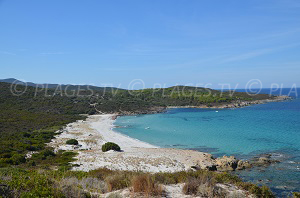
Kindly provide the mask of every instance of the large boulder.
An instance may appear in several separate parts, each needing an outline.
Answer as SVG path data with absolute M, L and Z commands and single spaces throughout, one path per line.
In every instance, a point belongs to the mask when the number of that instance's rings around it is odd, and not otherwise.
M 226 157 L 228 156 L 224 156 L 220 158 L 216 158 L 215 160 L 217 168 L 217 170 L 224 171 L 233 171 L 237 168 L 238 162 L 238 161 L 234 156 Z
M 215 159 L 216 167 L 218 171 L 228 171 L 241 170 L 252 167 L 251 166 L 251 165 L 248 161 L 244 161 L 236 159 L 234 156 L 227 157 L 229 156 L 223 156 L 223 157 Z
M 249 168 L 253 167 L 252 166 L 248 161 L 239 160 L 237 166 L 236 170 L 243 170 Z

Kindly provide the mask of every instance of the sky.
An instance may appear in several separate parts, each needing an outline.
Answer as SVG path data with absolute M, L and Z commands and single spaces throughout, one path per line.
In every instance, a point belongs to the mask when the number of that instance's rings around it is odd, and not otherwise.
M 166 87 L 177 85 L 203 86 L 213 88 L 219 88 L 223 86 L 242 88 L 249 86 L 271 87 L 275 85 L 285 87 L 300 86 L 300 0 L 252 0 L 248 1 L 232 0 L 88 0 L 0 0 L 0 79 L 12 78 L 39 83 L 86 84 L 101 86 L 110 86 L 135 89 L 146 87 Z

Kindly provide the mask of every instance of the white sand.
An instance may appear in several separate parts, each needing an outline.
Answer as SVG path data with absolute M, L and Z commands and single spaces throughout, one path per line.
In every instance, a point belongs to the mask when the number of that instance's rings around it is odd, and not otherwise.
M 77 161 L 72 163 L 80 165 L 79 167 L 75 167 L 72 169 L 87 171 L 104 167 L 115 170 L 126 170 L 152 172 L 172 172 L 190 169 L 191 166 L 197 165 L 202 168 L 213 165 L 214 161 L 209 154 L 195 151 L 163 148 L 160 148 L 138 140 L 129 137 L 116 132 L 112 130 L 114 121 L 112 118 L 116 115 L 110 114 L 106 114 L 104 115 L 96 115 L 90 116 L 84 121 L 78 121 L 74 123 L 68 124 L 61 134 L 57 136 L 49 145 L 55 148 L 55 150 L 70 150 L 78 152 Z M 101 152 L 101 146 L 107 142 L 113 142 L 118 144 L 121 148 L 123 152 L 113 152 L 115 151 Z M 77 139 L 79 142 L 79 146 L 66 145 L 65 142 L 69 139 Z
M 112 130 L 114 126 L 114 124 L 113 126 L 114 120 L 112 120 L 113 114 L 108 114 L 104 115 L 100 115 L 90 116 L 90 119 L 92 119 L 92 121 L 90 124 L 91 128 L 95 129 L 102 137 L 105 142 L 115 142 L 125 151 L 129 150 L 132 148 L 138 148 L 136 147 L 145 148 L 157 148 L 157 147 L 141 141 L 137 140 L 116 132 Z

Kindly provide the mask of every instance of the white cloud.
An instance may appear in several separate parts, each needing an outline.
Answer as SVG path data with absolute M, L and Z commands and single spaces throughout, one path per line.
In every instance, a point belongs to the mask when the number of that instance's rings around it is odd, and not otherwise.
M 273 48 L 271 48 L 259 49 L 248 52 L 241 54 L 233 56 L 226 58 L 222 61 L 222 63 L 231 62 L 237 61 L 244 60 L 257 57 L 266 54 L 268 54 L 285 49 L 295 47 L 300 45 L 300 43 L 296 43 L 294 44 L 286 45 Z

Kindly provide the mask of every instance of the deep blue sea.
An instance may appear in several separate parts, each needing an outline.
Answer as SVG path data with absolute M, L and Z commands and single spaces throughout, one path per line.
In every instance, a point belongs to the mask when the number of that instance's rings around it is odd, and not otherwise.
M 228 155 L 233 155 L 242 159 L 249 159 L 260 154 L 271 153 L 275 157 L 283 162 L 272 165 L 267 168 L 255 168 L 248 171 L 237 171 L 234 173 L 241 176 L 245 181 L 250 181 L 262 185 L 268 185 L 278 195 L 286 194 L 292 191 L 300 191 L 300 89 L 283 89 L 271 93 L 276 94 L 289 95 L 295 98 L 291 101 L 277 102 L 255 105 L 237 109 L 195 109 L 189 108 L 171 109 L 164 113 L 148 115 L 130 116 L 123 116 L 117 119 L 115 124 L 122 127 L 115 130 L 131 137 L 162 147 L 169 147 L 198 150 L 211 153 L 215 156 Z M 259 93 L 270 93 L 270 89 L 264 89 Z

